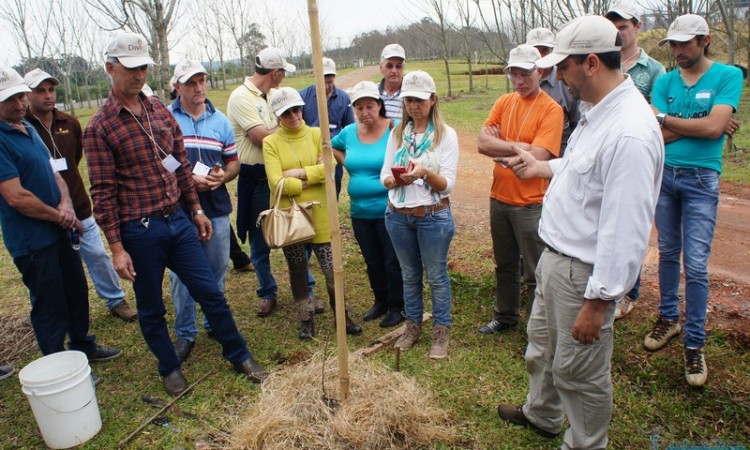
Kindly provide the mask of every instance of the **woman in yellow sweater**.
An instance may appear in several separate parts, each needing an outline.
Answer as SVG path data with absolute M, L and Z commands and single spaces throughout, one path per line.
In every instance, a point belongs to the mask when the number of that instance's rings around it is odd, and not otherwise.
M 264 139 L 263 146 L 264 161 L 272 199 L 275 197 L 275 189 L 281 179 L 286 178 L 283 186 L 281 207 L 289 206 L 289 196 L 295 196 L 296 202 L 319 201 L 322 207 L 312 208 L 316 234 L 310 243 L 325 277 L 330 306 L 335 310 L 335 299 L 330 229 L 326 206 L 325 175 L 322 160 L 321 134 L 319 128 L 307 127 L 302 118 L 302 107 L 304 103 L 297 91 L 288 86 L 275 91 L 271 97 L 271 106 L 279 120 L 279 130 Z M 283 252 L 288 264 L 291 289 L 300 323 L 299 338 L 305 340 L 310 339 L 315 335 L 313 302 L 308 293 L 307 278 L 308 266 L 306 244 L 302 243 L 284 247 Z M 346 334 L 358 334 L 362 332 L 362 328 L 351 320 L 347 312 L 346 321 Z

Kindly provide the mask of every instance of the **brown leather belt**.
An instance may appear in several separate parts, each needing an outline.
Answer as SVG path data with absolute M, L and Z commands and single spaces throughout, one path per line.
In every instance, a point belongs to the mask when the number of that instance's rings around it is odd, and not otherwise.
M 421 218 L 433 213 L 446 209 L 450 206 L 450 201 L 447 197 L 442 199 L 438 204 L 419 206 L 415 207 L 401 208 L 394 207 L 394 206 L 390 201 L 388 204 L 391 209 L 402 214 Z
M 166 218 L 178 212 L 181 207 L 180 202 L 174 204 L 166 206 L 149 214 L 147 217 L 158 218 Z

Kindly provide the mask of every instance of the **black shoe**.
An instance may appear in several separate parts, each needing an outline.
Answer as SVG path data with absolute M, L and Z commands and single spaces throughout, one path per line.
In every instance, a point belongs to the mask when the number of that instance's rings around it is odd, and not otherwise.
M 95 388 L 102 380 L 99 376 L 98 376 L 93 373 L 91 373 L 90 376 L 92 382 Z
M 478 333 L 486 335 L 492 334 L 509 330 L 516 327 L 516 324 L 512 324 L 502 323 L 495 319 L 494 319 L 488 323 L 480 328 L 479 327 Z
M 314 322 L 313 318 L 309 320 L 304 320 L 299 323 L 301 323 L 298 336 L 300 340 L 311 340 L 315 335 Z
M 401 310 L 389 310 L 387 314 L 383 320 L 378 324 L 382 328 L 387 328 L 392 327 L 399 324 L 405 320 L 404 312 Z
M 365 322 L 377 319 L 386 314 L 388 310 L 387 306 L 381 303 L 376 303 L 364 314 L 363 319 Z
M 207 331 L 207 336 L 208 338 L 218 342 L 218 338 L 215 332 L 216 331 L 210 330 L 212 331 Z
M 517 425 L 529 428 L 539 435 L 545 438 L 556 438 L 560 433 L 554 433 L 540 428 L 532 423 L 524 414 L 521 406 L 512 407 L 512 405 L 500 404 L 497 409 L 498 414 L 500 418 Z
M 349 318 L 348 314 L 347 312 L 346 319 L 346 334 L 351 335 L 358 335 L 362 333 L 362 327 Z
M 94 349 L 87 354 L 88 360 L 91 362 L 98 362 L 109 361 L 117 358 L 122 355 L 122 350 L 115 348 L 106 348 L 96 345 Z
M 236 372 L 246 375 L 253 383 L 260 383 L 265 380 L 268 376 L 267 371 L 260 364 L 256 362 L 251 355 L 250 357 L 241 363 L 234 363 L 233 367 Z
M 184 362 L 190 354 L 195 344 L 195 341 L 190 341 L 186 339 L 179 339 L 175 347 L 175 352 L 177 357 L 180 362 Z
M 180 369 L 175 369 L 175 370 L 163 378 L 165 390 L 172 396 L 176 396 L 184 392 L 187 388 L 187 382 L 182 373 Z

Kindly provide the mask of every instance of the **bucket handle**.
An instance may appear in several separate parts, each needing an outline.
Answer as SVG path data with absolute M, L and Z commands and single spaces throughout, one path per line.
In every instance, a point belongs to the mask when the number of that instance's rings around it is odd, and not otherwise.
M 44 406 L 53 411 L 57 413 L 64 414 L 76 412 L 82 410 L 92 403 L 91 402 L 95 400 L 95 394 L 87 403 L 80 407 L 76 409 L 68 411 L 62 410 L 58 410 L 52 407 L 45 402 L 42 398 L 43 397 L 37 397 L 35 396 L 36 399 L 41 402 Z

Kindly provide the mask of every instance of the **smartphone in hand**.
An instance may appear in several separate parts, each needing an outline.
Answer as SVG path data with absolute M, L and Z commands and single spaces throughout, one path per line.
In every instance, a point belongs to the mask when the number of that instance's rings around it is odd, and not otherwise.
M 414 165 L 412 161 L 410 161 L 407 167 L 401 166 L 392 166 L 391 169 L 395 181 L 397 185 L 402 186 L 408 185 L 408 183 L 401 179 L 401 175 L 409 172 L 413 170 Z

